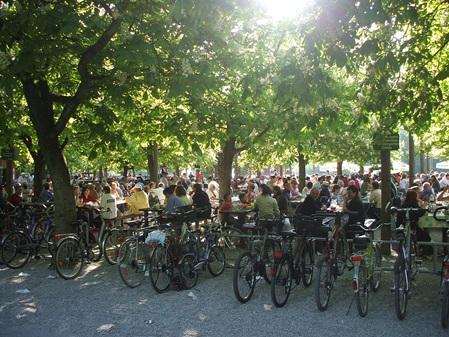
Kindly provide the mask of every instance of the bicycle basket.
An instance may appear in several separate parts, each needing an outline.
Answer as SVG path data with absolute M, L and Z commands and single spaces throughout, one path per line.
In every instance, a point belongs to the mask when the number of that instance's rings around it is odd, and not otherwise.
M 297 232 L 304 231 L 304 230 L 308 231 L 311 236 L 317 236 L 320 227 L 322 222 L 322 220 L 311 216 L 301 216 L 295 218 L 294 225 L 295 229 Z
M 164 244 L 166 239 L 167 235 L 164 231 L 158 230 L 157 230 L 150 232 L 150 233 L 145 240 L 145 243 L 149 244 L 150 243 L 159 243 L 162 245 Z
M 171 251 L 173 258 L 177 259 L 181 259 L 184 255 L 189 253 L 193 253 L 194 251 L 193 246 L 194 248 L 194 244 L 190 244 L 189 243 L 185 244 L 171 244 L 169 247 L 170 251 Z
M 370 242 L 370 238 L 366 236 L 358 236 L 360 237 L 355 237 L 353 240 L 353 245 L 355 249 L 362 250 L 367 249 Z

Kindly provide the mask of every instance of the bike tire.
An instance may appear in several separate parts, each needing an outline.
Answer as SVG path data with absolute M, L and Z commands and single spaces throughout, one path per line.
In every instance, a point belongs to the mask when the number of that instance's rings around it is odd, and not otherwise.
M 224 272 L 226 264 L 226 257 L 224 252 L 222 248 L 216 245 L 215 245 L 211 247 L 211 251 L 210 251 L 207 263 L 207 268 L 209 272 L 212 276 L 216 277 L 220 275 Z
M 373 248 L 373 255 L 371 259 L 371 280 L 368 281 L 370 281 L 372 290 L 376 292 L 377 291 L 379 290 L 381 284 L 382 274 L 382 254 L 380 246 L 376 244 Z
M 54 260 L 55 269 L 59 275 L 63 278 L 67 280 L 76 278 L 80 273 L 83 267 L 84 262 L 83 255 L 83 250 L 80 243 L 78 239 L 73 237 L 67 237 L 59 241 L 55 251 Z
M 30 247 L 31 243 L 30 239 L 22 232 L 16 231 L 7 234 L 3 239 L 2 242 L 1 252 L 3 263 L 11 269 L 17 269 L 21 268 L 30 260 L 31 254 L 34 249 Z
M 48 230 L 44 239 L 46 244 L 46 247 L 51 256 L 53 257 L 55 253 L 54 233 L 55 228 L 54 227 L 54 226 Z
M 361 317 L 365 317 L 368 312 L 369 290 L 367 276 L 367 267 L 364 261 L 361 261 L 358 272 L 358 290 L 355 294 L 355 300 L 358 313 Z
M 239 302 L 244 303 L 248 302 L 251 298 L 254 291 L 256 280 L 256 271 L 254 263 L 254 259 L 252 255 L 248 252 L 244 252 L 238 256 L 233 272 L 233 288 L 235 296 Z
M 151 284 L 156 292 L 161 293 L 165 292 L 169 290 L 171 281 L 174 273 L 174 261 L 172 255 L 166 246 L 157 245 L 153 251 L 151 255 L 150 262 L 150 272 L 149 270 Z
M 100 243 L 99 238 L 95 238 L 95 235 L 91 232 L 89 231 L 87 238 L 88 243 L 92 254 L 92 261 L 96 262 L 100 261 L 103 254 L 103 250 Z M 92 240 L 93 237 L 95 241 Z
M 313 244 L 308 241 L 307 241 L 301 253 L 301 276 L 303 284 L 305 287 L 309 287 L 312 283 L 313 281 L 314 263 L 314 250 L 312 245 Z
M 271 284 L 272 274 L 274 271 L 275 257 L 274 259 L 275 252 L 279 252 L 283 250 L 282 249 L 280 243 L 276 240 L 268 238 L 265 243 L 263 249 L 263 264 L 259 271 L 261 275 L 268 284 Z
M 149 265 L 148 258 L 142 245 L 138 240 L 133 238 L 124 242 L 119 251 L 117 262 L 119 273 L 121 278 L 126 285 L 132 288 L 139 286 L 143 281 L 146 272 L 149 272 Z
M 292 283 L 292 277 L 293 265 L 291 257 L 288 255 L 284 255 L 280 261 L 274 265 L 274 271 L 271 282 L 271 296 L 273 304 L 277 307 L 283 307 L 286 303 L 289 297 L 291 289 Z
M 317 306 L 320 311 L 325 311 L 328 307 L 335 277 L 333 274 L 334 266 L 330 266 L 330 261 L 329 256 L 325 255 L 321 256 L 317 263 L 317 269 L 315 279 L 315 299 Z
M 125 233 L 124 233 L 118 229 L 111 229 L 107 234 L 102 244 L 104 257 L 108 263 L 112 265 L 116 265 L 119 254 L 121 243 L 121 238 L 125 237 Z
M 406 276 L 407 270 L 405 264 L 404 258 L 403 258 L 402 254 L 397 257 L 394 268 L 395 275 L 394 286 L 395 309 L 398 320 L 402 320 L 405 318 L 408 299 L 407 278 L 407 274 Z
M 443 291 L 442 306 L 442 310 L 441 323 L 443 328 L 447 328 L 448 327 L 449 309 L 449 283 L 444 281 L 443 286 Z
M 198 277 L 198 272 L 194 270 L 194 257 L 191 255 L 184 255 L 180 263 L 180 272 L 182 280 L 182 283 L 185 289 L 190 289 L 194 287 L 197 283 Z

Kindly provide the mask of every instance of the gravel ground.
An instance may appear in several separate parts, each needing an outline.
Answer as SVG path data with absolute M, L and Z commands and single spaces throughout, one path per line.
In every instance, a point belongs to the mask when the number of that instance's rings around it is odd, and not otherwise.
M 384 272 L 380 291 L 371 294 L 368 315 L 364 318 L 359 317 L 355 305 L 351 305 L 353 294 L 351 287 L 351 273 L 347 272 L 337 280 L 336 290 L 332 293 L 330 307 L 324 312 L 320 312 L 315 305 L 313 284 L 309 289 L 301 286 L 294 289 L 285 307 L 277 308 L 272 304 L 269 287 L 262 279 L 257 285 L 252 299 L 244 305 L 235 299 L 232 284 L 232 268 L 226 268 L 225 273 L 215 279 L 206 272 L 200 274 L 198 284 L 194 289 L 180 291 L 172 290 L 158 295 L 152 288 L 148 277 L 141 286 L 133 289 L 126 286 L 121 279 L 116 266 L 109 266 L 105 260 L 85 266 L 81 275 L 75 281 L 47 277 L 57 275 L 55 271 L 48 268 L 50 259 L 31 260 L 23 269 L 13 270 L 0 266 L 0 336 L 174 336 L 321 336 L 325 335 L 346 336 L 375 336 L 414 335 L 447 336 L 448 332 L 440 327 L 441 297 L 438 292 L 440 277 L 425 273 L 419 273 L 413 285 L 413 295 L 407 307 L 407 316 L 402 322 L 396 319 L 393 296 L 390 291 L 394 275 L 390 272 Z M 112 331 L 98 333 L 96 329 L 105 324 L 114 324 Z M 431 269 L 431 261 L 425 261 L 424 266 Z M 28 289 L 29 293 L 21 294 L 16 291 Z M 189 296 L 191 291 L 197 298 Z M 30 274 L 26 278 L 21 273 Z

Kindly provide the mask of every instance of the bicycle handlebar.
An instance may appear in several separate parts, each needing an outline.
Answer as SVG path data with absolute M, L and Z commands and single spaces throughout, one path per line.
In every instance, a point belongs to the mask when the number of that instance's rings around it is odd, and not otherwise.
M 438 218 L 437 215 L 438 211 L 444 210 L 444 211 L 448 210 L 448 207 L 446 206 L 441 206 L 437 208 L 434 211 L 433 216 L 436 221 L 439 221 L 443 222 L 441 221 L 449 222 L 449 218 L 448 220 L 445 216 L 445 218 Z

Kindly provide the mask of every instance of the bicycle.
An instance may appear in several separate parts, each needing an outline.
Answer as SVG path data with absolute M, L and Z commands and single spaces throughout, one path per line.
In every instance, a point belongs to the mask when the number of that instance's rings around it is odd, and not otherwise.
M 443 257 L 441 272 L 440 270 L 437 274 L 441 275 L 440 286 L 440 291 L 442 295 L 442 304 L 441 323 L 443 328 L 447 328 L 449 325 L 449 264 L 449 253 Z M 446 214 L 448 209 L 447 205 L 443 207 L 439 207 L 435 209 L 433 215 L 436 221 L 446 221 L 449 225 L 449 219 L 446 218 Z M 441 214 L 441 211 L 444 211 L 444 216 L 443 218 L 436 216 Z
M 275 259 L 272 276 L 271 285 L 271 295 L 273 303 L 276 307 L 283 307 L 288 300 L 291 290 L 302 282 L 305 287 L 309 287 L 312 283 L 314 266 L 315 247 L 314 243 L 315 239 L 309 237 L 316 227 L 315 222 L 312 217 L 304 216 L 292 217 L 295 224 L 295 231 L 281 232 L 283 250 L 275 253 Z M 293 280 L 295 281 L 295 286 L 292 288 Z
M 188 253 L 192 253 L 192 245 L 185 244 L 194 240 L 188 230 L 191 222 L 195 221 L 193 216 L 195 211 L 192 207 L 180 208 L 180 210 L 188 209 L 187 211 L 169 215 L 176 223 L 174 227 L 169 223 L 158 225 L 165 235 L 160 239 L 155 240 L 154 244 L 154 248 L 150 258 L 149 273 L 151 283 L 156 292 L 162 293 L 167 291 L 180 273 L 176 273 L 179 269 L 179 264 L 183 256 Z M 183 287 L 181 276 L 177 281 L 179 288 Z
M 314 215 L 317 219 L 325 217 L 335 217 L 335 225 L 333 228 L 325 226 L 320 227 L 320 230 L 326 231 L 325 244 L 323 254 L 319 259 L 317 263 L 317 271 L 315 279 L 315 298 L 317 306 L 320 311 L 325 311 L 328 307 L 331 293 L 338 276 L 343 274 L 345 269 L 352 270 L 352 266 L 347 266 L 347 245 L 346 234 L 343 228 L 340 232 L 341 224 L 341 219 L 344 213 L 340 212 L 332 213 L 324 212 L 318 215 Z
M 122 239 L 126 236 L 125 231 L 120 228 L 114 228 L 113 225 L 114 219 L 105 219 L 101 218 L 101 226 L 99 229 L 92 226 L 89 227 L 90 235 L 89 233 L 91 248 L 94 255 L 93 262 L 98 262 L 103 255 L 108 263 L 112 265 L 117 264 L 117 259 Z M 93 212 L 96 211 L 101 214 L 101 209 L 97 207 L 87 206 L 82 207 L 89 212 L 89 218 L 93 219 Z M 92 234 L 98 232 L 98 236 L 96 239 Z
M 421 264 L 416 255 L 417 251 L 416 249 L 417 245 L 415 233 L 411 230 L 410 212 L 421 212 L 424 210 L 420 208 L 392 208 L 390 212 L 405 212 L 405 227 L 401 225 L 400 227 L 396 228 L 396 238 L 398 242 L 398 255 L 395 262 L 394 269 L 395 278 L 393 287 L 390 289 L 394 293 L 395 305 L 395 311 L 399 320 L 403 320 L 406 315 L 407 302 L 411 295 L 411 281 L 418 271 L 417 266 Z
M 128 286 L 132 288 L 139 286 L 142 282 L 145 276 L 149 271 L 150 258 L 156 244 L 147 244 L 145 241 L 147 234 L 160 227 L 153 225 L 141 228 L 138 227 L 143 223 L 142 219 L 128 222 L 128 226 L 131 228 L 135 228 L 133 235 L 125 239 L 121 238 L 120 240 L 122 243 L 120 247 L 117 259 L 119 274 L 124 283 Z M 153 220 L 156 218 L 151 218 L 148 220 Z M 162 239 L 158 237 L 157 239 Z
M 35 253 L 35 258 L 38 259 L 38 255 L 40 248 L 47 248 L 51 255 L 53 252 L 53 245 L 52 241 L 54 229 L 54 225 L 50 215 L 51 208 L 48 208 L 44 205 L 39 205 L 27 211 L 30 215 L 30 225 L 24 230 L 14 230 L 3 237 L 1 247 L 1 256 L 3 263 L 12 269 L 18 269 L 23 267 L 29 260 L 33 252 Z M 45 224 L 41 222 L 41 219 L 46 218 Z
M 182 258 L 179 264 L 180 264 L 181 276 L 183 284 L 186 289 L 190 289 L 196 285 L 198 277 L 199 270 L 205 271 L 208 270 L 211 275 L 215 277 L 221 275 L 224 271 L 226 263 L 226 259 L 225 254 L 222 248 L 214 243 L 211 236 L 215 236 L 214 233 L 203 235 L 205 240 L 201 241 L 201 232 L 196 230 L 196 240 L 187 244 L 191 246 L 190 253 L 186 253 Z
M 71 223 L 72 226 L 77 228 L 77 234 L 61 234 L 55 235 L 55 242 L 56 242 L 54 258 L 54 265 L 57 272 L 61 277 L 67 280 L 76 278 L 80 273 L 84 264 L 84 260 L 93 261 L 96 259 L 93 247 L 89 245 L 89 225 L 82 220 L 77 220 Z
M 269 285 L 271 282 L 272 267 L 274 263 L 274 255 L 281 250 L 279 242 L 273 238 L 273 228 L 277 228 L 277 233 L 281 231 L 283 224 L 282 220 L 272 219 L 259 219 L 260 228 L 251 223 L 243 226 L 251 232 L 249 243 L 249 250 L 240 254 L 236 261 L 233 272 L 233 287 L 234 293 L 238 301 L 242 303 L 248 302 L 252 296 L 257 281 L 263 278 Z M 263 236 L 260 235 L 254 236 L 254 230 L 261 230 L 264 232 Z M 255 277 L 259 274 L 259 278 Z
M 366 234 L 353 238 L 353 247 L 358 251 L 351 256 L 351 260 L 354 266 L 354 274 L 352 283 L 354 291 L 354 297 L 359 315 L 363 317 L 367 316 L 368 308 L 369 293 L 372 291 L 376 292 L 379 288 L 381 283 L 382 271 L 381 267 L 382 260 L 382 256 L 380 244 L 374 241 L 374 233 L 384 225 L 382 223 L 374 228 L 370 228 L 363 225 L 356 225 L 357 229 L 360 229 Z M 378 223 L 374 221 L 370 224 L 372 225 Z

